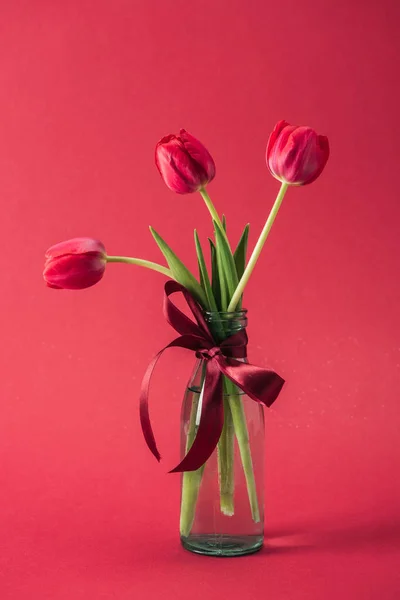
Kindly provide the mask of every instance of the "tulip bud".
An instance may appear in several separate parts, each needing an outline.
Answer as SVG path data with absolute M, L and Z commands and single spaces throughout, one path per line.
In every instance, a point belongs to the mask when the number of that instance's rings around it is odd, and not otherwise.
M 266 153 L 266 161 L 271 174 L 277 179 L 290 185 L 304 185 L 312 183 L 323 171 L 329 156 L 329 145 L 328 138 L 318 134 L 309 127 L 291 125 L 285 121 L 279 121 L 275 127 L 269 138 Z
M 211 181 L 215 176 L 215 164 L 211 156 L 205 147 L 195 138 L 181 128 L 179 137 L 171 134 L 161 139 L 156 146 L 155 157 L 156 165 L 167 187 L 173 191 L 180 194 L 185 194 L 198 191 Z
M 99 241 L 89 238 L 75 238 L 55 245 L 48 249 L 46 253 L 46 260 L 43 275 L 47 285 L 52 288 L 61 289 L 83 289 L 91 286 L 97 283 L 103 276 L 105 269 L 107 258 L 104 245 Z

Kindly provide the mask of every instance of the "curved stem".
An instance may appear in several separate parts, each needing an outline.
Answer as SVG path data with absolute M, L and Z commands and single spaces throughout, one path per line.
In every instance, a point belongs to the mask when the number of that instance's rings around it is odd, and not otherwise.
M 208 193 L 205 188 L 201 188 L 199 191 L 211 215 L 213 220 L 218 224 L 222 231 L 224 231 L 223 225 L 221 220 L 216 210 Z
M 199 191 L 209 211 L 212 218 L 217 224 L 221 232 L 225 239 L 230 250 L 231 250 L 230 243 L 225 230 L 223 226 L 222 222 L 214 205 L 209 195 L 205 188 L 201 188 Z
M 107 262 L 122 263 L 126 263 L 144 267 L 158 272 L 163 274 L 169 278 L 174 279 L 171 271 L 167 268 L 163 266 L 153 262 L 142 259 L 120 256 L 107 256 Z
M 282 182 L 279 192 L 266 222 L 255 247 L 244 272 L 234 293 L 227 309 L 228 313 L 234 311 L 241 297 L 261 252 L 268 235 L 276 217 L 289 184 Z

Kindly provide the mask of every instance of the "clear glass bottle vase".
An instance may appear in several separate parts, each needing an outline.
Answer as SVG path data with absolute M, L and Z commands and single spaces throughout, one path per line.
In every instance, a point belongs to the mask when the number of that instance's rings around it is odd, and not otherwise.
M 262 547 L 264 524 L 264 455 L 265 451 L 264 418 L 262 406 L 248 397 L 228 379 L 224 377 L 224 427 L 218 446 L 206 463 L 198 471 L 182 473 L 180 532 L 182 545 L 188 550 L 202 554 L 220 556 L 236 556 L 254 553 Z M 184 397 L 181 421 L 181 453 L 183 458 L 193 442 L 201 416 L 201 391 L 204 383 L 205 369 L 204 360 L 198 359 Z M 247 326 L 246 310 L 231 313 L 205 313 L 206 321 L 216 340 L 221 341 Z

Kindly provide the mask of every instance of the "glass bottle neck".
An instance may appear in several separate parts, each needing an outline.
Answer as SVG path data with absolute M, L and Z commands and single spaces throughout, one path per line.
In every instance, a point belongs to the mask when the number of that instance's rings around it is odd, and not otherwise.
M 214 312 L 205 311 L 204 314 L 205 320 L 216 341 L 221 341 L 242 330 L 246 329 L 248 321 L 247 316 L 247 310 L 243 309 L 243 310 L 232 312 L 224 312 L 212 311 Z

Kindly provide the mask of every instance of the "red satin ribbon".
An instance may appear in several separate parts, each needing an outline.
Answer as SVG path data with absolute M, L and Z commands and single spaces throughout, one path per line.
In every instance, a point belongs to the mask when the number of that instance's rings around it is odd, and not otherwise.
M 280 393 L 284 380 L 274 371 L 245 363 L 238 360 L 246 357 L 247 335 L 243 329 L 217 345 L 210 332 L 203 316 L 201 308 L 186 289 L 175 281 L 170 280 L 165 284 L 164 315 L 167 321 L 180 335 L 157 354 L 148 366 L 142 382 L 140 396 L 140 421 L 145 440 L 152 453 L 159 461 L 161 457 L 157 447 L 149 416 L 148 400 L 150 380 L 157 361 L 165 350 L 172 347 L 180 347 L 194 351 L 197 357 L 206 360 L 206 372 L 201 417 L 196 437 L 191 447 L 181 463 L 170 472 L 194 471 L 201 467 L 211 455 L 218 443 L 223 427 L 224 420 L 223 403 L 223 375 L 229 378 L 252 399 L 269 407 Z M 196 320 L 197 324 L 176 307 L 169 298 L 173 293 L 181 292 Z

